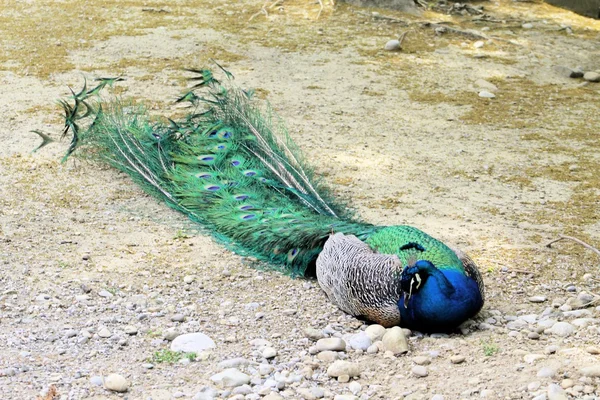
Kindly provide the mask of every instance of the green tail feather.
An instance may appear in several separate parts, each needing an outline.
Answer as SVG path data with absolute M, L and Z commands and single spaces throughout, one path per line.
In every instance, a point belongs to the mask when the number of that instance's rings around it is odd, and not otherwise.
M 225 87 L 208 71 L 194 71 L 200 75 L 195 81 L 195 87 L 208 88 L 207 110 L 201 113 L 195 111 L 182 120 L 153 124 L 144 109 L 127 106 L 116 101 L 104 102 L 98 97 L 92 103 L 89 92 L 85 88 L 74 96 L 74 105 L 62 101 L 65 112 L 65 131 L 72 130 L 73 139 L 69 154 L 77 147 L 127 173 L 148 192 L 162 199 L 170 206 L 186 214 L 228 247 L 241 254 L 254 256 L 291 275 L 304 275 L 319 253 L 330 233 L 340 231 L 365 239 L 377 229 L 371 225 L 353 221 L 343 205 L 335 202 L 318 182 L 279 120 L 270 112 L 263 114 L 246 92 L 234 87 Z M 185 95 L 194 104 L 201 97 Z

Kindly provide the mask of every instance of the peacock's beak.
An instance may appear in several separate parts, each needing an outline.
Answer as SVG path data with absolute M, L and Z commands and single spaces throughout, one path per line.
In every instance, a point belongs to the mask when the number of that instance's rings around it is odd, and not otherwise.
M 411 296 L 410 294 L 405 292 L 404 295 L 404 307 L 407 308 L 408 301 L 409 301 Z

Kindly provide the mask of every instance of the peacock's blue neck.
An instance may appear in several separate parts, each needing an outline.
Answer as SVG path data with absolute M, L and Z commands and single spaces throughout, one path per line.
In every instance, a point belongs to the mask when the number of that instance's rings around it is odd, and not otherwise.
M 401 315 L 401 324 L 406 327 L 424 332 L 450 330 L 474 315 L 482 308 L 483 300 L 479 288 L 475 280 L 458 270 L 450 269 L 441 270 L 432 266 L 428 268 L 424 268 L 420 272 L 428 274 L 428 278 L 418 292 L 412 294 L 405 307 L 403 298 L 399 300 L 398 305 Z

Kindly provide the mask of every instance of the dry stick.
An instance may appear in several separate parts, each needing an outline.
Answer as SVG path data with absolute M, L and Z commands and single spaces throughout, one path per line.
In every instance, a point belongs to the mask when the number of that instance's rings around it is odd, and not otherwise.
M 429 27 L 436 28 L 440 27 L 445 29 L 452 33 L 454 33 L 469 37 L 473 39 L 489 39 L 487 36 L 475 33 L 475 32 L 461 30 L 447 26 L 447 25 L 429 22 L 422 22 L 421 25 L 425 27 Z
M 545 245 L 546 247 L 550 248 L 553 243 L 563 240 L 569 240 L 573 241 L 594 252 L 598 255 L 600 256 L 600 250 L 599 250 L 592 246 L 586 243 L 581 240 L 574 237 L 563 235 L 562 234 L 556 239 L 551 241 Z
M 324 7 L 322 0 L 318 0 L 318 2 L 320 6 L 320 8 L 318 14 L 316 18 L 318 20 Z
M 284 0 L 278 0 L 273 3 L 273 4 L 269 6 L 269 9 L 271 9 L 282 3 L 283 3 Z
M 266 9 L 267 3 L 268 5 L 269 0 L 266 0 L 261 9 L 256 13 L 252 15 L 249 19 L 249 21 L 251 21 L 256 17 L 261 14 L 263 14 L 267 17 L 268 17 L 268 13 Z

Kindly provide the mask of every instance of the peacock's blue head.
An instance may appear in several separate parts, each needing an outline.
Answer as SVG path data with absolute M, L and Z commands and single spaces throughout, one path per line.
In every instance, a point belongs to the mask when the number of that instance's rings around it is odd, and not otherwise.
M 461 270 L 453 269 L 438 269 L 432 262 L 425 260 L 420 260 L 404 268 L 400 278 L 400 285 L 404 296 L 398 302 L 398 306 L 401 316 L 401 326 L 425 332 L 437 332 L 450 331 L 469 318 L 473 317 L 481 308 L 483 304 L 482 294 L 476 281 Z

